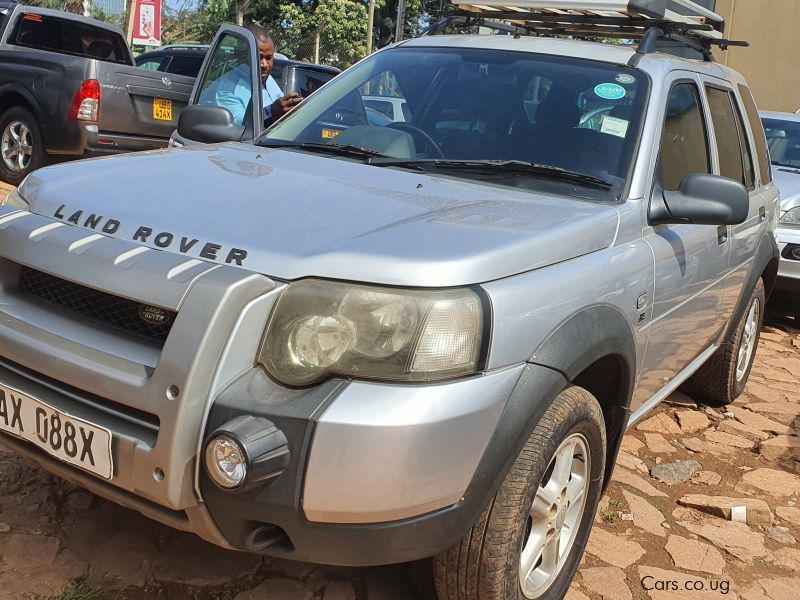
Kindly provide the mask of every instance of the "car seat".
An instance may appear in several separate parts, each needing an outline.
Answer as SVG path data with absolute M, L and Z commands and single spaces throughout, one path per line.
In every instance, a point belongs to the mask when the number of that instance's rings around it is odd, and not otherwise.
M 114 53 L 114 48 L 112 44 L 104 40 L 95 40 L 88 45 L 87 52 L 91 57 L 101 59 L 103 60 L 110 59 Z

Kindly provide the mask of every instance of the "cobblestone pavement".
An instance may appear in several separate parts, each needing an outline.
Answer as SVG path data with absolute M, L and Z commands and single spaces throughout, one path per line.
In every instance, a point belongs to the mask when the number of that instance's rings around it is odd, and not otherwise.
M 700 408 L 688 397 L 678 392 L 625 436 L 613 482 L 602 501 L 584 560 L 568 597 L 572 600 L 616 600 L 676 598 L 730 598 L 746 600 L 783 600 L 800 597 L 800 553 L 795 540 L 800 534 L 800 439 L 797 435 L 800 415 L 800 334 L 788 320 L 765 328 L 747 392 L 728 409 Z M 427 563 L 367 569 L 331 568 L 264 558 L 218 549 L 191 535 L 173 531 L 61 481 L 11 453 L 0 451 L 0 598 L 49 597 L 73 579 L 89 574 L 105 598 L 117 600 L 207 598 L 217 599 L 390 600 L 433 598 Z M 745 506 L 744 524 L 730 518 Z
M 568 596 L 569 600 L 696 599 L 789 600 L 800 597 L 800 506 L 800 333 L 789 319 L 779 318 L 764 330 L 747 393 L 727 409 L 702 408 L 679 392 L 626 435 L 612 484 L 601 503 L 585 558 Z M 433 598 L 428 563 L 366 569 L 332 568 L 263 558 L 219 549 L 191 535 L 177 532 L 61 481 L 11 453 L 0 449 L 0 599 L 57 598 L 64 587 L 86 575 L 98 595 L 73 596 L 77 600 L 207 599 L 222 600 L 400 600 Z M 730 520 L 743 514 L 744 523 Z

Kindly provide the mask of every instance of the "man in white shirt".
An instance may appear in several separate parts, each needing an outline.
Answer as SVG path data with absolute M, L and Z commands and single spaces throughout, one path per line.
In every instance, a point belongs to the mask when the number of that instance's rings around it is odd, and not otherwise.
M 254 24 L 244 25 L 254 36 L 258 46 L 261 81 L 263 86 L 262 93 L 262 102 L 264 110 L 265 125 L 268 125 L 290 111 L 302 101 L 302 97 L 297 93 L 284 94 L 275 80 L 270 74 L 273 63 L 275 51 L 274 44 L 268 32 L 263 28 Z

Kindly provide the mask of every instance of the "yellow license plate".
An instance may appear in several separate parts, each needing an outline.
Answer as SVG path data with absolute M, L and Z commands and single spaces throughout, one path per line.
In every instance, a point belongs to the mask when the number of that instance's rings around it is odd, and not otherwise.
M 161 120 L 172 121 L 172 101 L 168 99 L 153 98 L 153 118 L 156 120 Z
M 339 135 L 342 131 L 331 129 L 322 129 L 322 138 L 325 139 L 332 139 Z

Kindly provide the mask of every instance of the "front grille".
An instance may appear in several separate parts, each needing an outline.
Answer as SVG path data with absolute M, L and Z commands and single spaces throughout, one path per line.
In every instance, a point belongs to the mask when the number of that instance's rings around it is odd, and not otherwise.
M 25 292 L 49 303 L 98 323 L 163 344 L 169 334 L 176 312 L 141 303 L 87 287 L 28 267 L 23 267 L 18 285 Z
M 793 253 L 800 250 L 800 245 L 794 244 L 787 244 L 783 249 L 781 254 L 782 258 L 790 260 L 796 261 L 800 260 L 797 255 L 796 257 Z

